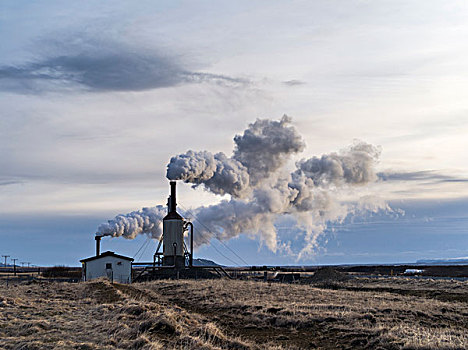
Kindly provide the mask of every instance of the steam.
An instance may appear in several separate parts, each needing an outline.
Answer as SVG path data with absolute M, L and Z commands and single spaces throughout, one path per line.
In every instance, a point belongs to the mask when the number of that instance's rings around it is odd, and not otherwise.
M 172 180 L 182 180 L 187 183 L 192 183 L 195 187 L 202 184 L 210 191 L 217 195 L 229 194 L 238 198 L 246 197 L 254 187 L 283 167 L 293 154 L 303 150 L 305 145 L 302 139 L 294 127 L 290 126 L 291 118 L 285 115 L 280 121 L 263 120 L 259 119 L 248 127 L 243 134 L 234 136 L 235 147 L 233 156 L 229 158 L 222 152 L 213 155 L 208 151 L 195 152 L 191 150 L 185 153 L 172 157 L 167 170 L 167 177 Z
M 199 220 L 194 242 L 198 245 L 207 244 L 214 237 L 225 240 L 244 234 L 259 238 L 272 252 L 287 245 L 279 241 L 275 224 L 279 217 L 286 215 L 295 219 L 297 226 L 304 230 L 305 246 L 296 256 L 300 258 L 313 252 L 318 246 L 318 239 L 330 222 L 341 222 L 348 216 L 363 210 L 375 211 L 389 209 L 385 202 L 378 202 L 370 206 L 368 196 L 365 201 L 360 200 L 357 189 L 377 180 L 375 169 L 380 155 L 380 149 L 363 141 L 356 141 L 350 146 L 337 152 L 298 161 L 290 168 L 292 158 L 305 149 L 305 143 L 288 116 L 284 116 L 278 121 L 259 119 L 249 125 L 243 134 L 234 136 L 234 148 L 231 158 L 223 153 L 214 154 L 207 151 L 190 151 L 172 157 L 167 167 L 167 178 L 171 180 L 181 180 L 195 187 L 201 186 L 206 190 L 217 195 L 230 195 L 217 204 L 193 209 L 193 216 Z M 119 216 L 98 228 L 99 233 L 130 238 L 143 232 L 157 238 L 162 233 L 158 223 L 165 214 L 165 210 L 159 206 Z
M 328 155 L 324 155 L 320 158 L 314 157 L 306 160 L 302 160 L 296 164 L 298 169 L 296 172 L 298 176 L 304 175 L 312 180 L 315 186 L 325 186 L 331 184 L 339 185 L 343 182 L 351 184 L 364 184 L 378 179 L 372 167 L 380 155 L 380 150 L 369 144 L 362 142 L 358 142 L 347 150 L 340 153 L 332 153 Z
M 158 206 L 150 208 L 144 208 L 138 211 L 134 211 L 125 215 L 121 214 L 106 223 L 102 224 L 98 227 L 97 234 L 115 237 L 123 237 L 129 239 L 134 239 L 139 234 L 144 233 L 158 239 L 162 234 L 162 220 L 166 213 L 167 209 L 159 204 Z
M 236 197 L 243 197 L 249 186 L 249 175 L 246 167 L 236 160 L 232 158 L 228 158 L 225 154 L 221 152 L 214 155 L 208 151 L 196 152 L 189 150 L 187 153 L 172 157 L 168 166 L 167 177 L 170 179 L 175 179 L 182 180 L 187 183 L 192 183 L 195 187 L 202 184 L 209 190 L 215 194 L 223 195 L 230 194 Z
M 198 239 L 199 244 L 207 243 L 214 235 L 221 239 L 229 239 L 237 236 L 242 233 L 254 236 L 259 235 L 267 247 L 272 251 L 276 251 L 280 242 L 277 236 L 277 231 L 274 224 L 278 217 L 282 215 L 289 215 L 295 218 L 298 225 L 306 231 L 305 239 L 306 243 L 299 256 L 311 253 L 318 245 L 318 238 L 330 222 L 342 222 L 348 215 L 356 212 L 363 207 L 362 202 L 358 200 L 355 204 L 339 200 L 353 193 L 356 187 L 360 187 L 377 179 L 374 168 L 381 152 L 374 146 L 362 142 L 358 142 L 348 148 L 339 152 L 303 160 L 296 163 L 296 168 L 293 172 L 279 174 L 273 172 L 259 184 L 250 186 L 250 195 L 246 198 L 232 198 L 211 206 L 195 209 L 195 216 L 210 229 L 198 228 L 202 231 Z M 381 202 L 371 208 L 366 202 L 368 210 L 375 211 L 388 208 Z
M 243 135 L 238 135 L 233 138 L 236 145 L 233 158 L 245 166 L 250 176 L 250 182 L 253 187 L 285 165 L 286 162 L 292 155 L 301 151 L 305 148 L 305 144 L 295 128 L 290 126 L 291 118 L 284 115 L 280 121 L 262 120 L 259 119 L 245 130 Z

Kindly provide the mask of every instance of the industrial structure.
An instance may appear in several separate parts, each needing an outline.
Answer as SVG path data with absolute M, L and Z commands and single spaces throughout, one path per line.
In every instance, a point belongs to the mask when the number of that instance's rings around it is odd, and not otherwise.
M 141 262 L 131 263 L 134 259 L 110 252 L 100 253 L 100 246 L 103 235 L 96 234 L 95 238 L 96 244 L 96 256 L 81 260 L 83 268 L 83 280 L 89 280 L 100 277 L 105 277 L 123 283 L 161 278 L 180 278 L 203 277 L 207 278 L 211 277 L 224 276 L 230 277 L 221 266 L 193 266 L 194 231 L 192 222 L 185 219 L 177 212 L 176 191 L 176 181 L 170 181 L 170 194 L 167 204 L 167 214 L 163 219 L 163 233 L 159 240 L 152 262 Z
M 107 251 L 101 254 L 97 249 L 96 256 L 80 260 L 82 264 L 82 272 L 83 280 L 86 281 L 102 277 L 107 277 L 111 282 L 115 281 L 121 283 L 132 283 L 132 264 L 133 258 L 128 257 L 116 254 L 110 251 Z
M 171 190 L 167 205 L 168 205 L 168 213 L 163 219 L 163 235 L 154 254 L 154 262 L 165 267 L 172 267 L 178 269 L 186 267 L 192 267 L 193 263 L 193 224 L 189 221 L 184 220 L 177 212 L 176 193 L 176 182 L 171 180 L 170 184 Z M 190 250 L 187 249 L 184 239 L 184 233 L 187 232 L 190 226 Z M 161 241 L 163 246 L 163 252 L 159 252 L 161 245 Z
M 163 233 L 160 239 L 153 258 L 153 262 L 143 262 L 133 263 L 136 273 L 134 277 L 135 281 L 162 278 L 169 278 L 216 277 L 220 275 L 229 276 L 221 266 L 194 266 L 193 261 L 194 231 L 192 222 L 185 219 L 177 212 L 176 189 L 176 181 L 170 181 L 170 195 L 168 199 L 167 206 L 168 210 L 167 214 L 163 219 Z M 187 248 L 186 241 L 190 242 Z M 208 270 L 213 270 L 214 274 Z

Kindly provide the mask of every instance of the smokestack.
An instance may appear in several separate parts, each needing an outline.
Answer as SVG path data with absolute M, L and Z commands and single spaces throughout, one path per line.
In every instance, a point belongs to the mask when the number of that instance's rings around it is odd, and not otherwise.
M 97 235 L 95 236 L 96 244 L 96 256 L 99 256 L 100 254 L 100 240 L 101 242 L 102 235 Z
M 176 212 L 176 181 L 170 181 L 171 191 L 170 200 L 169 211 L 172 212 Z
M 170 181 L 171 190 L 168 205 L 168 213 L 163 220 L 163 266 L 170 266 L 179 268 L 185 266 L 184 247 L 184 222 L 182 217 L 176 212 L 176 181 Z

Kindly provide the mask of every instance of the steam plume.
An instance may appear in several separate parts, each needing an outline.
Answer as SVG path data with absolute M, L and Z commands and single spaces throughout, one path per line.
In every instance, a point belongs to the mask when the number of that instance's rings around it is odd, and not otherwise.
M 175 179 L 194 184 L 194 187 L 202 184 L 213 193 L 222 195 L 226 194 L 230 194 L 236 197 L 242 197 L 245 193 L 249 186 L 249 175 L 245 166 L 233 158 L 228 158 L 225 154 L 221 152 L 214 155 L 206 151 L 196 152 L 189 150 L 187 153 L 172 157 L 168 166 L 167 175 L 168 179 Z
M 162 219 L 166 214 L 167 209 L 159 204 L 158 206 L 150 208 L 144 208 L 138 211 L 134 211 L 125 215 L 121 214 L 106 223 L 102 224 L 98 227 L 97 233 L 106 236 L 119 237 L 121 236 L 128 239 L 134 239 L 139 234 L 144 233 L 158 239 L 162 233 Z
M 376 175 L 373 168 L 373 164 L 380 154 L 380 150 L 369 144 L 363 142 L 355 143 L 355 144 L 347 150 L 340 153 L 332 153 L 328 155 L 323 155 L 319 158 L 315 157 L 306 160 L 304 159 L 296 164 L 298 169 L 295 175 L 299 175 L 303 174 L 312 180 L 316 186 L 325 186 L 331 184 L 338 185 L 343 182 L 351 184 L 364 184 L 376 180 Z
M 244 131 L 243 135 L 238 135 L 233 138 L 236 145 L 233 158 L 243 164 L 247 169 L 250 176 L 250 183 L 254 186 L 263 179 L 270 176 L 285 164 L 286 161 L 294 154 L 303 150 L 305 146 L 302 138 L 294 127 L 290 126 L 291 118 L 284 115 L 280 121 L 262 120 L 258 119 L 255 123 L 250 124 L 248 128 Z
M 234 140 L 235 145 L 231 158 L 223 153 L 213 154 L 207 151 L 190 151 L 172 157 L 167 167 L 167 177 L 171 180 L 181 180 L 196 187 L 201 186 L 216 195 L 230 195 L 230 199 L 225 199 L 214 205 L 193 209 L 193 215 L 204 225 L 198 225 L 194 243 L 199 245 L 208 243 L 213 236 L 225 240 L 244 234 L 260 237 L 262 242 L 274 252 L 280 244 L 274 223 L 282 214 L 294 217 L 298 225 L 305 230 L 305 246 L 298 255 L 300 257 L 313 251 L 317 246 L 317 240 L 329 222 L 341 221 L 359 209 L 359 197 L 349 202 L 349 196 L 355 194 L 355 189 L 377 180 L 375 169 L 381 149 L 359 140 L 341 151 L 301 160 L 296 163 L 294 169 L 286 170 L 288 161 L 305 147 L 304 141 L 287 116 L 283 116 L 279 121 L 260 119 L 249 125 L 242 135 L 235 135 Z M 162 233 L 157 223 L 166 212 L 159 206 L 151 209 L 145 208 L 141 211 L 119 216 L 100 227 L 98 231 L 102 233 L 130 238 L 140 233 L 146 233 L 156 237 Z M 386 207 L 385 203 L 374 206 L 366 206 L 375 211 Z
M 230 194 L 235 197 L 245 197 L 251 189 L 276 172 L 279 168 L 283 167 L 286 161 L 294 154 L 304 149 L 304 142 L 294 127 L 290 126 L 291 118 L 285 115 L 280 121 L 263 120 L 259 119 L 248 127 L 243 134 L 234 136 L 235 147 L 233 156 L 229 158 L 223 153 L 212 154 L 206 151 L 196 152 L 190 150 L 186 153 L 172 157 L 168 165 L 167 176 L 170 180 L 182 180 L 196 186 L 203 184 L 207 189 L 216 194 Z

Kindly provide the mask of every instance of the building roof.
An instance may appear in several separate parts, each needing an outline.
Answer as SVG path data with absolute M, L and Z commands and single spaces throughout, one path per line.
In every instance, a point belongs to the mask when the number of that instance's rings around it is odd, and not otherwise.
M 118 258 L 127 260 L 132 261 L 134 261 L 134 259 L 132 258 L 117 254 L 111 251 L 106 251 L 97 256 L 95 256 L 80 260 L 82 263 L 98 259 L 103 257 L 112 256 Z
M 179 220 L 183 220 L 183 218 L 175 211 L 171 211 L 163 218 L 164 222 L 166 220 L 175 220 L 173 219 Z

